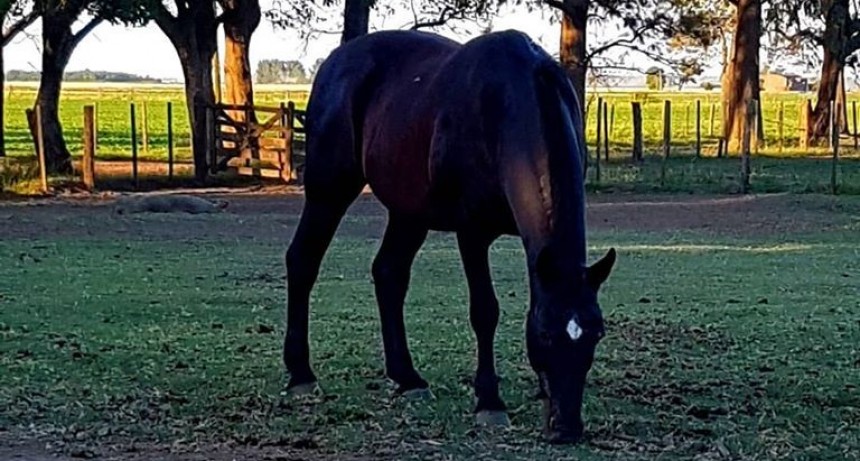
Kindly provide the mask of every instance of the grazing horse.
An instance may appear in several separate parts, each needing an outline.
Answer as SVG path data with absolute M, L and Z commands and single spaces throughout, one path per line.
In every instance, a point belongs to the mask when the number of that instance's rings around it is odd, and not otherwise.
M 430 230 L 455 231 L 469 290 L 469 316 L 476 337 L 478 364 L 474 384 L 478 422 L 506 424 L 506 407 L 500 397 L 493 350 L 499 312 L 488 261 L 489 246 L 502 234 L 519 235 L 526 251 L 530 292 L 525 336 L 530 364 L 536 372 L 545 412 L 544 430 L 550 443 L 576 443 L 583 435 L 581 409 L 586 378 L 597 344 L 604 334 L 604 322 L 597 300 L 598 287 L 607 279 L 616 258 L 614 249 L 592 267 L 586 267 L 586 245 L 583 122 L 576 97 L 561 68 L 524 34 L 512 31 L 488 34 L 462 45 L 436 35 L 421 32 L 387 31 L 363 36 L 335 50 L 322 65 L 314 83 L 307 111 L 307 157 L 304 178 L 306 200 L 299 224 L 286 255 L 288 300 L 284 361 L 291 377 L 287 389 L 297 393 L 311 391 L 317 383 L 309 361 L 308 329 L 309 299 L 323 256 L 347 208 L 367 184 L 388 211 L 388 224 L 372 270 L 381 321 L 386 373 L 402 393 L 426 392 L 429 384 L 415 371 L 407 343 L 403 313 L 413 260 Z

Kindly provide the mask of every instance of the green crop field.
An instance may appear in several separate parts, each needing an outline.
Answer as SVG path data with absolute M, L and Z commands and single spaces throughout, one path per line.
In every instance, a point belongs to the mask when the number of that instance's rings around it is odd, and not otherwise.
M 132 152 L 131 137 L 131 103 L 135 104 L 138 132 L 139 154 L 142 159 L 166 160 L 168 132 L 167 103 L 173 103 L 175 147 L 176 158 L 190 160 L 190 130 L 184 92 L 180 86 L 152 86 L 114 85 L 100 87 L 93 85 L 70 85 L 62 92 L 60 114 L 66 140 L 73 155 L 79 154 L 82 145 L 83 123 L 83 106 L 95 104 L 97 113 L 98 159 L 129 158 Z M 13 85 L 7 86 L 5 111 L 6 121 L 6 150 L 10 156 L 24 156 L 33 155 L 33 145 L 25 117 L 25 110 L 32 107 L 36 94 L 36 88 L 28 85 Z M 274 106 L 294 100 L 298 107 L 305 107 L 307 96 L 306 91 L 264 89 L 256 94 L 256 104 Z M 148 145 L 143 145 L 144 109 L 146 114 Z
M 127 157 L 131 151 L 130 124 L 130 104 L 135 102 L 140 133 L 143 125 L 142 105 L 146 105 L 149 143 L 145 158 L 166 159 L 167 125 L 167 101 L 174 103 L 174 126 L 178 156 L 189 157 L 189 130 L 183 90 L 176 86 L 107 86 L 103 88 L 88 85 L 67 87 L 63 92 L 61 106 L 61 117 L 70 147 L 74 153 L 80 151 L 84 105 L 93 104 L 97 105 L 99 154 L 102 158 Z M 590 94 L 587 102 L 588 112 L 587 134 L 590 144 L 596 140 L 596 97 L 605 97 L 614 116 L 612 121 L 611 145 L 612 155 L 627 156 L 632 142 L 632 101 L 641 102 L 643 109 L 643 128 L 647 153 L 658 155 L 662 141 L 664 100 L 670 100 L 673 105 L 673 146 L 681 152 L 691 152 L 695 138 L 696 101 L 700 101 L 702 130 L 706 154 L 713 155 L 721 127 L 718 93 L 670 93 L 638 92 L 622 93 Z M 776 151 L 779 141 L 778 113 L 782 105 L 785 111 L 784 135 L 786 148 L 795 152 L 799 142 L 799 121 L 801 104 L 812 95 L 787 94 L 765 94 L 763 98 L 764 130 L 769 152 Z M 10 85 L 7 90 L 6 112 L 7 124 L 7 150 L 12 155 L 29 155 L 33 150 L 23 111 L 34 103 L 35 87 Z M 275 105 L 292 100 L 301 108 L 306 104 L 307 92 L 265 88 L 256 93 L 256 103 L 262 105 Z M 711 110 L 715 108 L 716 112 L 711 129 Z M 860 100 L 860 95 L 852 94 L 849 100 Z
M 39 441 L 33 449 L 104 459 L 262 459 L 357 460 L 385 459 L 492 460 L 759 460 L 860 459 L 860 355 L 860 262 L 860 202 L 855 198 L 807 197 L 696 199 L 685 204 L 663 196 L 638 204 L 620 196 L 594 203 L 590 245 L 592 261 L 612 245 L 620 251 L 618 266 L 600 295 L 609 334 L 600 347 L 585 401 L 588 441 L 579 447 L 552 447 L 540 441 L 540 404 L 530 399 L 536 385 L 523 350 L 523 325 L 528 294 L 521 245 L 515 238 L 501 239 L 491 253 L 503 313 L 497 343 L 502 393 L 510 407 L 513 426 L 505 431 L 474 427 L 470 381 L 474 371 L 474 338 L 469 326 L 466 288 L 453 237 L 434 233 L 417 258 L 405 311 L 416 365 L 430 382 L 437 399 L 425 403 L 399 400 L 383 377 L 377 311 L 368 270 L 386 217 L 361 205 L 348 216 L 327 258 L 312 298 L 311 345 L 324 396 L 295 401 L 281 395 L 285 378 L 280 356 L 284 314 L 283 251 L 298 217 L 295 198 L 235 199 L 228 213 L 211 216 L 111 216 L 106 206 L 56 204 L 37 207 L 0 205 L 0 305 L 0 434 Z M 189 455 L 147 455 L 149 449 Z
M 717 112 L 711 129 L 711 110 L 719 112 L 718 93 L 666 93 L 640 92 L 591 94 L 587 102 L 587 134 L 593 157 L 597 130 L 597 97 L 604 97 L 610 109 L 610 162 L 603 165 L 599 182 L 594 167 L 589 172 L 589 187 L 602 190 L 701 192 L 734 192 L 738 190 L 738 162 L 734 159 L 715 159 L 721 126 L 720 116 Z M 173 102 L 176 155 L 179 161 L 190 161 L 188 117 L 182 90 L 179 86 L 106 86 L 78 85 L 65 88 L 62 99 L 61 114 L 67 141 L 74 154 L 81 149 L 83 106 L 89 104 L 97 105 L 99 151 L 97 160 L 128 159 L 131 153 L 130 104 L 134 102 L 137 110 L 139 154 L 142 159 L 165 160 L 167 156 L 167 101 Z M 824 192 L 829 190 L 831 173 L 826 150 L 799 150 L 799 121 L 800 107 L 809 95 L 793 94 L 765 94 L 763 101 L 765 145 L 752 162 L 752 191 L 757 192 Z M 26 127 L 24 112 L 36 97 L 34 87 L 11 85 L 7 91 L 6 119 L 7 125 L 7 150 L 12 157 L 32 158 L 32 142 Z M 850 139 L 843 139 L 842 161 L 837 169 L 839 188 L 841 193 L 860 193 L 860 158 Z M 273 106 L 292 100 L 300 109 L 305 106 L 308 95 L 306 89 L 292 91 L 264 86 L 256 95 L 257 104 Z M 646 161 L 640 164 L 629 162 L 632 143 L 632 115 L 631 104 L 635 100 L 643 106 L 643 126 Z M 662 179 L 661 166 L 664 100 L 672 101 L 672 156 L 666 164 L 666 175 Z M 696 102 L 701 104 L 702 158 L 694 158 Z M 782 144 L 779 137 L 778 113 L 782 107 L 785 112 Z M 143 109 L 146 105 L 147 145 L 143 144 Z M 14 183 L 8 172 L 1 183 Z M 849 99 L 852 103 L 860 94 L 852 94 Z

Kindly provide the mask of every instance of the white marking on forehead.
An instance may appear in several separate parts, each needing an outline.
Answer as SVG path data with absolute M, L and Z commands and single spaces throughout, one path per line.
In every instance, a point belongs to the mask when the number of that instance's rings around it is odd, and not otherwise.
M 569 322 L 567 326 L 566 330 L 571 339 L 574 341 L 578 340 L 581 336 L 583 332 L 582 328 L 579 325 L 573 317 Z

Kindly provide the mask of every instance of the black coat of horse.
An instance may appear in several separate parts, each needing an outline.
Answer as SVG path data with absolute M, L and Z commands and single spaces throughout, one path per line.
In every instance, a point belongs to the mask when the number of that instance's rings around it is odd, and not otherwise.
M 500 397 L 492 347 L 500 311 L 491 280 L 487 250 L 501 234 L 520 235 L 526 252 L 531 303 L 526 324 L 527 355 L 536 373 L 546 411 L 545 429 L 550 442 L 567 443 L 579 441 L 583 433 L 581 410 L 586 377 L 593 360 L 595 347 L 604 334 L 603 318 L 597 302 L 597 290 L 609 275 L 615 259 L 614 249 L 592 267 L 586 267 L 586 247 L 583 122 L 576 96 L 559 65 L 524 34 L 511 31 L 488 34 L 462 45 L 439 36 L 418 32 L 389 31 L 367 35 L 339 47 L 323 64 L 315 80 L 307 112 L 307 160 L 304 177 L 306 201 L 298 228 L 286 256 L 288 287 L 288 317 L 283 359 L 290 374 L 289 388 L 296 392 L 309 390 L 317 383 L 309 362 L 308 330 L 309 298 L 322 258 L 345 211 L 367 183 L 389 212 L 388 226 L 372 268 L 380 314 L 387 375 L 406 393 L 429 387 L 412 365 L 402 315 L 413 260 L 429 230 L 455 231 L 470 292 L 470 318 L 477 340 L 478 367 L 474 384 L 479 422 L 506 422 L 505 406 Z

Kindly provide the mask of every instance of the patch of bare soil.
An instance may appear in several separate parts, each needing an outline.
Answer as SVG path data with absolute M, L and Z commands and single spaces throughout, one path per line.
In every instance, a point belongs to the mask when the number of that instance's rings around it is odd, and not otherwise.
M 81 195 L 0 203 L 0 239 L 57 238 L 83 238 L 98 239 L 107 237 L 141 240 L 167 239 L 174 240 L 220 240 L 245 235 L 260 241 L 287 242 L 298 222 L 304 201 L 300 188 L 284 186 L 241 190 L 194 190 L 194 194 L 227 200 L 230 204 L 224 215 L 146 214 L 123 216 L 112 213 L 117 195 Z M 674 231 L 693 231 L 711 235 L 758 236 L 820 232 L 844 227 L 860 213 L 860 202 L 841 200 L 831 196 L 801 195 L 726 196 L 598 195 L 589 198 L 588 223 L 592 230 L 616 230 L 651 232 Z M 379 238 L 386 221 L 386 209 L 367 192 L 353 204 L 339 232 L 343 235 Z

